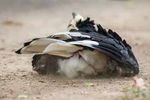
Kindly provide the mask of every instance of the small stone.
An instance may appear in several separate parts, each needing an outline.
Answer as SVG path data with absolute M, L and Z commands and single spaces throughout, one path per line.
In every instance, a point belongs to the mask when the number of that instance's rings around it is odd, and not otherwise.
M 28 97 L 28 95 L 27 95 L 21 94 L 23 95 L 18 95 L 18 99 L 21 100 L 26 100 Z
M 85 85 L 86 86 L 90 87 L 94 86 L 94 84 L 90 82 L 86 82 Z

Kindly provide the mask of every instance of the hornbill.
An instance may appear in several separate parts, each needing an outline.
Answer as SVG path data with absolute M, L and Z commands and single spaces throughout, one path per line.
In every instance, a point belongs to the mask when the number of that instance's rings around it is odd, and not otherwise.
M 85 19 L 81 16 L 81 15 L 73 13 L 73 17 L 68 26 L 68 31 L 64 32 L 60 32 L 52 34 L 47 37 L 40 38 L 36 38 L 28 42 L 24 43 L 23 47 L 16 51 L 17 54 L 34 54 L 32 62 L 33 70 L 37 71 L 40 74 L 54 73 L 52 74 L 58 73 L 62 75 L 64 75 L 69 78 L 75 78 L 81 76 L 89 76 L 100 75 L 106 73 L 116 73 L 117 75 L 126 76 L 134 76 L 139 73 L 139 65 L 133 53 L 130 45 L 124 40 L 115 32 L 110 29 L 108 30 L 104 29 L 100 24 L 96 25 L 92 19 L 91 21 L 89 17 Z

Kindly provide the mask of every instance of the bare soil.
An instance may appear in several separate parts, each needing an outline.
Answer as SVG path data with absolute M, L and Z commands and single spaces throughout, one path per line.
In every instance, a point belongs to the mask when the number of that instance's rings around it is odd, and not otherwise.
M 18 55 L 13 52 L 21 47 L 24 42 L 37 37 L 43 37 L 55 32 L 65 31 L 68 22 L 71 17 L 71 12 L 76 12 L 81 14 L 86 17 L 88 16 L 95 20 L 95 22 L 99 23 L 106 28 L 110 28 L 114 30 L 131 44 L 131 45 L 140 65 L 140 72 L 138 76 L 141 77 L 148 83 L 150 82 L 150 42 L 150 0 L 85 0 L 25 0 L 1 0 L 0 3 L 0 100 L 85 100 L 115 100 L 118 96 L 122 95 L 123 88 L 131 86 L 133 82 L 131 76 L 130 78 L 118 77 L 102 77 L 86 79 L 81 78 L 77 79 L 68 79 L 63 77 L 51 75 L 47 75 L 43 76 L 36 73 L 37 72 L 32 71 L 31 60 L 32 55 Z

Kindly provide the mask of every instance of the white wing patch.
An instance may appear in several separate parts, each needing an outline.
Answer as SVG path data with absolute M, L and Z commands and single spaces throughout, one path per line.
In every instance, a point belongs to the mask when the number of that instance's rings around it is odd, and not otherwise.
M 51 37 L 55 37 L 60 39 L 63 40 L 71 39 L 73 37 L 79 37 L 90 38 L 90 36 L 81 34 L 80 32 L 58 32 L 60 33 L 56 33 L 49 36 Z
M 70 32 L 58 32 L 60 33 L 56 33 L 49 36 L 52 37 L 59 38 L 61 40 L 65 40 L 73 38 L 68 34 Z
M 95 41 L 89 40 L 81 40 L 83 41 L 79 41 L 69 42 L 70 44 L 79 45 L 85 46 L 93 48 L 92 44 L 93 45 L 99 45 L 99 43 Z
M 80 32 L 69 32 L 69 35 L 72 36 L 77 37 L 81 37 L 90 38 L 90 36 L 81 34 Z

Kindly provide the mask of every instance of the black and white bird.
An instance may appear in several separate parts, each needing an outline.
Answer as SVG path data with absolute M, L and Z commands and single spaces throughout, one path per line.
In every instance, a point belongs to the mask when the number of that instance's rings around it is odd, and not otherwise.
M 101 75 L 101 74 L 110 72 L 120 74 L 118 75 L 125 76 L 133 76 L 139 73 L 139 66 L 137 61 L 131 49 L 131 46 L 124 40 L 115 32 L 113 32 L 110 28 L 108 31 L 105 29 L 100 25 L 95 25 L 94 21 L 89 18 L 85 19 L 80 15 L 78 14 L 72 13 L 73 17 L 68 26 L 68 31 L 66 32 L 62 32 L 51 34 L 50 36 L 41 38 L 36 38 L 31 41 L 24 43 L 24 46 L 20 49 L 16 51 L 16 53 L 21 54 L 34 54 L 32 62 L 33 70 L 37 71 L 37 72 L 42 74 L 53 73 L 58 73 L 62 75 L 64 75 L 69 78 L 75 78 L 81 76 Z

